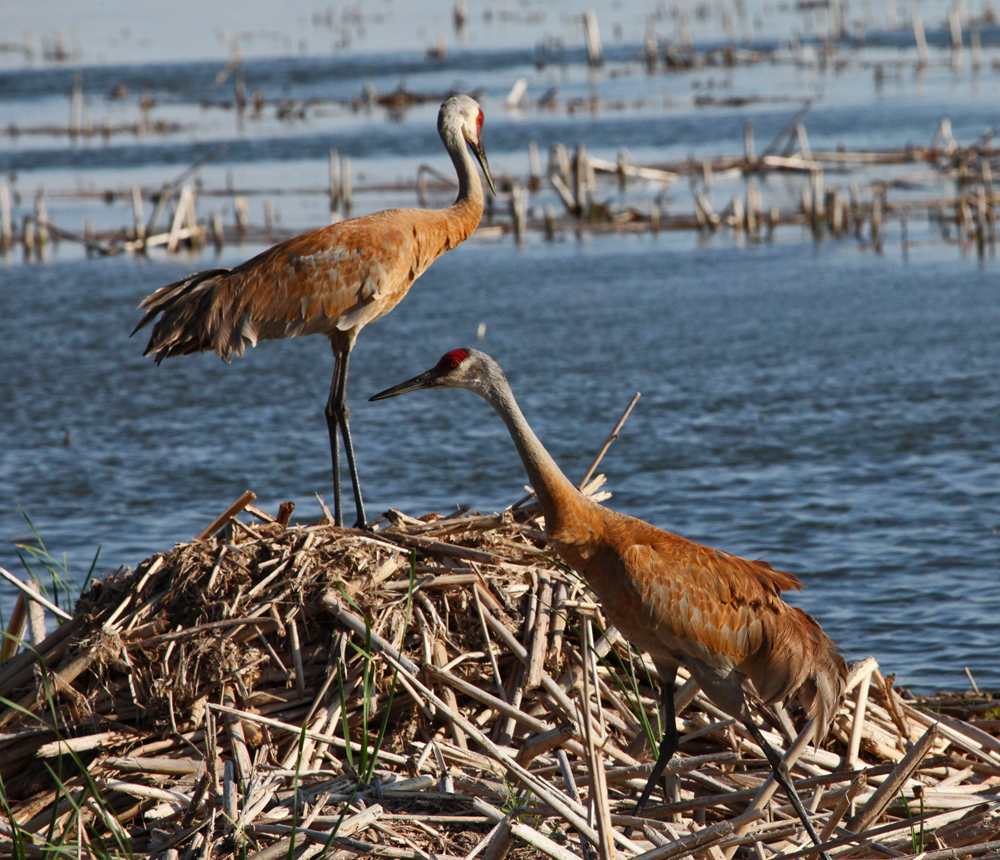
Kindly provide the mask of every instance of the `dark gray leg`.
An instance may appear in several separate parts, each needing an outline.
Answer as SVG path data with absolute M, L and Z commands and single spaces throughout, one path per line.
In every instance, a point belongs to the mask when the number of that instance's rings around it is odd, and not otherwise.
M 785 763 L 779 754 L 766 740 L 752 719 L 746 717 L 742 721 L 753 739 L 762 749 L 771 767 L 774 778 L 786 793 L 814 844 L 819 846 L 821 841 L 798 796 L 792 785 L 791 775 Z M 830 860 L 829 854 L 825 851 L 819 853 L 824 860 Z
M 334 509 L 335 525 L 342 526 L 343 522 L 341 503 L 339 446 L 338 429 L 339 423 L 335 406 L 338 396 L 338 385 L 340 377 L 341 358 L 339 354 L 336 354 L 334 371 L 325 412 L 330 442 L 332 460 L 334 499 Z
M 667 670 L 658 666 L 661 677 L 664 718 L 664 729 L 657 758 L 650 776 L 633 813 L 637 817 L 648 801 L 653 789 L 662 776 L 667 764 L 676 751 L 679 744 L 679 737 L 676 727 L 676 718 L 674 704 L 674 682 L 677 670 Z
M 349 426 L 349 410 L 346 404 L 346 394 L 349 359 L 349 351 L 338 355 L 327 413 L 328 428 L 331 433 L 331 448 L 336 452 L 335 429 L 331 421 L 339 425 L 345 448 L 345 452 L 355 498 L 357 517 L 355 527 L 363 528 L 367 525 Z M 335 514 L 338 525 L 342 525 L 342 511 L 340 503 L 339 459 L 335 454 L 334 459 L 335 502 Z

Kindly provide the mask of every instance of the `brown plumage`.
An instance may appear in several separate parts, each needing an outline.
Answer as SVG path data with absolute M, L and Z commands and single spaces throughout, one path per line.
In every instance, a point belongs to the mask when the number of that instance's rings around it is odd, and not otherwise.
M 791 786 L 787 769 L 754 723 L 747 698 L 769 704 L 797 695 L 815 724 L 814 741 L 822 741 L 841 700 L 846 680 L 846 664 L 814 618 L 781 600 L 781 592 L 802 587 L 798 579 L 759 561 L 750 561 L 679 537 L 635 518 L 610 510 L 585 497 L 564 475 L 523 418 L 501 369 L 487 354 L 465 348 L 446 354 L 432 370 L 374 396 L 372 401 L 423 388 L 463 387 L 482 395 L 505 420 L 533 485 L 545 520 L 546 536 L 559 556 L 584 577 L 597 594 L 607 617 L 630 642 L 651 654 L 664 683 L 665 731 L 656 765 L 636 810 L 640 811 L 678 743 L 673 707 L 673 684 L 677 667 L 684 664 L 713 703 L 743 722 L 767 756 L 778 780 L 789 794 L 813 840 L 820 842 Z
M 147 312 L 132 334 L 162 315 L 154 325 L 145 355 L 155 355 L 157 364 L 167 357 L 214 349 L 225 361 L 263 340 L 322 333 L 329 337 L 336 361 L 326 412 L 333 466 L 336 524 L 342 525 L 338 426 L 343 438 L 356 501 L 358 526 L 366 523 L 351 439 L 345 398 L 349 355 L 362 328 L 392 310 L 434 260 L 472 235 L 483 213 L 483 189 L 467 146 L 472 148 L 493 190 L 493 184 L 481 139 L 483 115 L 478 103 L 465 95 L 456 95 L 443 102 L 438 117 L 438 130 L 458 173 L 459 189 L 455 204 L 443 210 L 400 209 L 383 211 L 331 225 L 281 243 L 233 269 L 213 269 L 195 273 L 148 296 L 138 305 Z

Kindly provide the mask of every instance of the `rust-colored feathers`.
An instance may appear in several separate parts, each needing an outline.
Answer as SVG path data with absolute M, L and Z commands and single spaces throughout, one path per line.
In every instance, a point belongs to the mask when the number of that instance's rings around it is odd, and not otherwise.
M 738 698 L 728 702 L 725 691 L 711 688 L 727 682 L 733 672 L 752 682 L 751 695 L 768 704 L 797 694 L 809 717 L 816 717 L 818 737 L 824 736 L 843 693 L 847 666 L 827 635 L 809 614 L 782 601 L 781 592 L 802 587 L 798 578 L 758 561 L 751 561 L 691 541 L 593 503 L 583 503 L 574 519 L 591 538 L 586 544 L 573 541 L 564 525 L 557 549 L 596 591 L 608 616 L 629 639 L 663 663 L 688 665 L 712 699 L 735 716 L 740 716 Z
M 387 210 L 325 227 L 279 244 L 232 269 L 214 269 L 196 273 L 156 291 L 139 305 L 147 312 L 135 330 L 143 328 L 161 313 L 145 351 L 159 362 L 166 357 L 211 349 L 227 360 L 262 340 L 321 333 L 336 338 L 353 338 L 367 324 L 391 311 L 433 261 L 469 236 L 478 224 L 482 203 L 478 206 L 453 207 L 441 211 L 409 209 Z

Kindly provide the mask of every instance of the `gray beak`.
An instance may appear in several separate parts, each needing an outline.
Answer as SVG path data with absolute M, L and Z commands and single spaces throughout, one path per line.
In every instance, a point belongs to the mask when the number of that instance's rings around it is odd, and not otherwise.
M 436 368 L 421 374 L 411 379 L 385 390 L 369 398 L 370 401 L 376 401 L 385 399 L 405 393 L 426 388 L 431 387 L 439 375 L 436 371 Z
M 490 188 L 495 197 L 497 194 L 488 163 L 484 147 L 481 141 L 470 144 L 471 148 L 482 168 Z

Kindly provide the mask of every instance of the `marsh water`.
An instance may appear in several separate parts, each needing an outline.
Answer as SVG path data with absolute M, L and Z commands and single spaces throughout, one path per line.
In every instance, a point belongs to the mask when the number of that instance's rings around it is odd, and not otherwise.
M 366 397 L 430 367 L 448 348 L 476 345 L 501 362 L 528 419 L 569 476 L 580 478 L 636 390 L 643 396 L 602 464 L 615 507 L 687 537 L 791 571 L 808 587 L 794 602 L 816 615 L 852 660 L 873 653 L 900 682 L 919 690 L 966 687 L 965 666 L 983 687 L 1000 686 L 1000 414 L 998 265 L 945 239 L 936 225 L 913 221 L 904 248 L 898 225 L 889 225 L 880 249 L 856 238 L 816 242 L 800 228 L 782 228 L 768 241 L 751 242 L 732 233 L 529 236 L 524 246 L 484 232 L 437 261 L 394 312 L 363 332 L 352 360 L 348 401 L 368 511 L 500 510 L 524 494 L 525 476 L 505 428 L 484 402 L 465 391 L 423 392 L 376 404 Z M 643 17 L 612 5 L 598 9 L 608 27 L 605 66 L 587 70 L 568 4 L 532 4 L 502 32 L 477 8 L 465 42 L 434 63 L 423 54 L 436 35 L 433 21 L 406 52 L 402 21 L 368 19 L 368 34 L 346 46 L 296 42 L 325 8 L 302 3 L 289 29 L 290 51 L 245 48 L 247 85 L 262 90 L 269 107 L 256 118 L 198 104 L 226 62 L 227 48 L 208 39 L 181 50 L 134 47 L 135 35 L 87 52 L 89 30 L 77 60 L 20 62 L 8 57 L 0 71 L 0 118 L 24 128 L 65 118 L 75 75 L 81 71 L 92 118 L 128 119 L 144 89 L 180 130 L 160 137 L 91 139 L 25 134 L 0 138 L 0 167 L 15 195 L 15 224 L 44 186 L 52 219 L 63 225 L 128 223 L 132 204 L 70 192 L 163 183 L 222 145 L 198 174 L 203 187 L 325 188 L 329 147 L 354 160 L 358 184 L 412 180 L 420 163 L 451 169 L 434 130 L 434 103 L 395 116 L 345 105 L 369 83 L 382 92 L 403 84 L 415 91 L 477 90 L 486 113 L 485 142 L 495 174 L 526 172 L 526 142 L 585 141 L 591 152 L 612 159 L 621 146 L 642 162 L 740 151 L 748 118 L 762 141 L 776 134 L 805 98 L 815 99 L 807 124 L 814 149 L 927 143 L 943 115 L 960 141 L 979 138 L 997 122 L 996 40 L 984 26 L 982 72 L 936 64 L 918 76 L 894 29 L 849 52 L 851 63 L 838 71 L 778 63 L 737 70 L 647 74 L 641 61 Z M 227 245 L 223 250 L 90 259 L 65 240 L 40 262 L 10 251 L 0 270 L 0 565 L 23 577 L 17 544 L 34 545 L 29 519 L 51 553 L 82 579 L 99 547 L 97 576 L 189 539 L 249 487 L 267 511 L 291 499 L 301 521 L 320 516 L 316 492 L 331 500 L 329 450 L 322 413 L 334 361 L 322 337 L 268 343 L 227 365 L 211 354 L 154 363 L 142 357 L 144 337 L 129 338 L 141 297 L 192 270 L 237 264 L 261 248 Z M 504 108 L 505 94 L 522 74 L 534 99 L 556 86 L 565 102 L 598 91 L 600 108 L 583 112 Z M 326 197 L 305 192 L 277 198 L 280 223 L 305 229 L 329 220 Z M 718 90 L 761 96 L 743 107 L 699 107 L 693 98 L 710 84 Z M 327 99 L 295 122 L 277 118 L 277 100 Z M 689 192 L 681 185 L 629 192 L 661 197 L 664 208 L 689 206 Z M 357 212 L 415 202 L 384 191 L 358 195 Z M 761 8 L 761 39 L 782 37 L 780 9 Z M 798 186 L 783 178 L 764 182 L 765 194 L 794 199 Z M 538 47 L 546 27 L 562 35 L 557 49 Z M 876 87 L 871 66 L 900 69 Z M 125 81 L 132 95 L 113 101 L 106 94 Z M 12 589 L 0 582 L 4 612 L 13 604 Z

